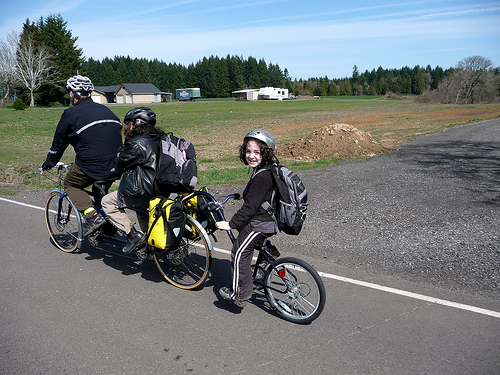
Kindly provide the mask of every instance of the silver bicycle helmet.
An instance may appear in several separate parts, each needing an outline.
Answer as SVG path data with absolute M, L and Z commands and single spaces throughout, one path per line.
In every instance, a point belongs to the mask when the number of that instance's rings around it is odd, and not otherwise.
M 258 129 L 254 129 L 246 134 L 244 138 L 251 138 L 259 140 L 265 143 L 268 147 L 274 151 L 275 149 L 275 142 L 273 137 L 267 132 L 263 130 Z
M 79 75 L 75 75 L 67 80 L 66 90 L 70 90 L 79 95 L 88 95 L 94 90 L 94 86 L 92 82 L 88 77 Z
M 156 124 L 156 114 L 150 108 L 146 107 L 137 107 L 128 111 L 124 118 L 124 122 L 131 121 L 138 119 L 139 119 L 147 123 L 148 125 L 153 126 Z

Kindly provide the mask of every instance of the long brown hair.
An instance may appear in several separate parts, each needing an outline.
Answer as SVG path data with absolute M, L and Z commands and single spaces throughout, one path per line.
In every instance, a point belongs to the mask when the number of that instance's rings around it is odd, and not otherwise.
M 271 165 L 278 160 L 273 150 L 269 147 L 263 142 L 257 139 L 251 138 L 245 138 L 243 143 L 239 149 L 239 156 L 241 161 L 246 165 L 248 165 L 246 158 L 246 153 L 247 145 L 249 141 L 255 141 L 259 145 L 260 151 L 262 157 L 261 166 L 266 166 Z
M 127 134 L 126 139 L 129 139 L 135 136 L 140 135 L 144 135 L 151 134 L 161 136 L 163 136 L 165 133 L 160 129 L 155 126 L 151 126 L 150 124 L 144 123 L 138 123 L 140 124 L 135 124 L 131 132 Z

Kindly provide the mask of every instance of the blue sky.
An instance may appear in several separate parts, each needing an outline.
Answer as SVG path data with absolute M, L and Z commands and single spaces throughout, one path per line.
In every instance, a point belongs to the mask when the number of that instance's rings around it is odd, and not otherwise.
M 187 66 L 211 55 L 222 57 L 227 55 L 250 56 L 287 68 L 292 78 L 328 77 L 333 78 L 351 77 L 354 64 L 362 72 L 382 67 L 387 69 L 430 65 L 445 68 L 453 67 L 461 59 L 475 55 L 489 58 L 495 66 L 500 66 L 500 0 L 363 1 L 305 0 L 158 0 L 150 1 L 109 0 L 36 1 L 28 0 L 0 1 L 0 39 L 4 39 L 9 32 L 20 31 L 26 18 L 35 21 L 42 17 L 60 13 L 74 36 L 78 37 L 77 46 L 83 49 L 85 58 L 101 59 L 118 55 L 159 60 Z

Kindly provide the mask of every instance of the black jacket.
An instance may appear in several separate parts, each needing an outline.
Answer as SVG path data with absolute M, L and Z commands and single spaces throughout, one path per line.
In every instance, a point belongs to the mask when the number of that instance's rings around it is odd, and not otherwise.
M 129 206 L 139 202 L 145 202 L 155 196 L 161 195 L 155 181 L 156 172 L 159 160 L 160 144 L 160 133 L 154 127 L 151 133 L 144 135 L 137 135 L 126 141 L 117 156 L 116 162 L 119 169 L 123 172 L 118 191 L 118 202 L 120 207 Z
M 122 145 L 121 128 L 121 123 L 118 117 L 106 106 L 93 102 L 91 98 L 84 98 L 74 106 L 69 108 L 64 111 L 57 126 L 51 148 L 46 158 L 55 164 L 60 160 L 69 144 L 73 145 L 76 155 L 75 162 L 85 174 L 96 180 L 110 180 L 117 179 L 119 175 L 114 164 L 118 148 Z
M 244 202 L 242 206 L 231 219 L 229 223 L 230 227 L 240 231 L 252 221 L 272 222 L 273 220 L 269 213 L 260 206 L 265 201 L 270 201 L 271 199 L 274 186 L 270 167 L 264 167 L 255 170 L 243 193 Z

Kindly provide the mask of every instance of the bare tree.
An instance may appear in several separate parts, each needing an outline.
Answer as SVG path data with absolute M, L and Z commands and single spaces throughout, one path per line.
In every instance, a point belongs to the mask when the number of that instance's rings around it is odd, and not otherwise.
M 0 84 L 4 86 L 6 91 L 4 96 L 0 100 L 0 106 L 3 107 L 5 106 L 5 101 L 8 97 L 10 93 L 10 89 L 15 85 L 16 81 L 16 52 L 18 47 L 19 41 L 19 37 L 17 33 L 14 32 L 10 34 L 7 34 L 6 40 L 0 41 Z
M 18 43 L 18 47 L 16 55 L 16 79 L 24 85 L 30 92 L 31 98 L 30 107 L 34 107 L 34 92 L 44 84 L 53 82 L 53 73 L 54 69 L 51 60 L 50 50 L 45 45 L 37 43 L 30 37 L 26 37 L 23 41 Z
M 463 102 L 467 104 L 473 101 L 474 94 L 479 94 L 474 91 L 480 90 L 485 83 L 485 76 L 488 70 L 492 65 L 491 60 L 480 56 L 471 56 L 459 61 L 454 72 L 454 77 L 459 83 L 459 88 L 456 94 L 455 103 Z

